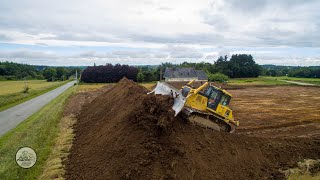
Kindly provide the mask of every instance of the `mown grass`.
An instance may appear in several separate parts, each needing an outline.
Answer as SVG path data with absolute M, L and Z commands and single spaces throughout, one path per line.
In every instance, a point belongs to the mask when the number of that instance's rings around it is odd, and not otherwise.
M 289 85 L 291 84 L 286 82 L 280 81 L 276 78 L 264 77 L 258 77 L 254 78 L 237 78 L 229 79 L 228 85 L 236 85 L 243 86 L 241 85 L 250 86 L 267 86 L 284 85 Z
M 51 153 L 59 130 L 58 125 L 61 119 L 63 111 L 64 105 L 69 96 L 73 94 L 76 90 L 77 86 L 74 86 L 66 91 L 30 117 L 26 120 L 21 123 L 16 127 L 0 138 L 0 179 L 36 179 L 40 175 L 43 170 L 44 165 L 50 154 Z M 32 167 L 28 169 L 24 169 L 18 166 L 15 160 L 15 155 L 18 150 L 23 146 L 31 147 L 36 151 L 37 155 L 37 160 L 36 164 Z
M 24 87 L 24 82 L 22 81 L 0 81 L 0 111 L 2 111 L 9 108 L 26 101 L 40 95 L 50 91 L 65 84 L 70 81 L 47 82 L 43 80 L 30 80 L 29 82 L 28 80 L 28 85 L 29 89 L 27 93 L 23 93 Z
M 279 77 L 269 77 L 271 80 L 271 78 L 275 78 L 279 80 L 283 80 L 294 81 L 308 83 L 318 85 L 320 85 L 320 78 L 302 78 L 292 77 L 283 76 Z

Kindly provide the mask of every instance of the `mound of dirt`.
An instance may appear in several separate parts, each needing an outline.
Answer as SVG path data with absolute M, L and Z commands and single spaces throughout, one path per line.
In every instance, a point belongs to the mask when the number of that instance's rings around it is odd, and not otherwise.
M 171 108 L 173 101 L 169 96 L 147 95 L 147 90 L 141 86 L 125 78 L 106 92 L 101 94 L 90 103 L 84 106 L 78 116 L 78 120 L 74 127 L 75 131 L 75 137 L 66 166 L 66 179 L 196 179 L 277 179 L 285 177 L 279 170 L 295 166 L 296 162 L 305 158 L 316 159 L 320 157 L 320 139 L 315 138 L 285 139 L 267 139 L 235 134 L 220 133 L 191 124 L 179 117 L 174 117 L 174 113 Z

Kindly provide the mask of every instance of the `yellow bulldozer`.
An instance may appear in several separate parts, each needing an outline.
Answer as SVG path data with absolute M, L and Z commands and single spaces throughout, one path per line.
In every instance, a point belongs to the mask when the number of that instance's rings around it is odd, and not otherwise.
M 151 93 L 166 95 L 171 95 L 174 99 L 174 103 L 172 108 L 175 112 L 175 115 L 181 114 L 185 118 L 192 122 L 211 129 L 222 132 L 234 132 L 236 127 L 239 126 L 239 121 L 234 120 L 232 111 L 229 106 L 232 95 L 225 90 L 215 86 L 211 85 L 207 82 L 195 89 L 192 85 L 194 80 L 185 85 L 179 90 L 167 83 L 163 82 L 157 82 L 155 89 Z

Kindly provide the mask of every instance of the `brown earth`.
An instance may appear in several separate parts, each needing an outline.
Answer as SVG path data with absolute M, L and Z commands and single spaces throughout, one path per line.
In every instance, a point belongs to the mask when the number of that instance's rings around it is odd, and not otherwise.
M 240 121 L 240 125 L 236 133 L 246 134 L 251 136 L 266 137 L 304 137 L 320 135 L 320 87 L 287 86 L 248 86 L 250 87 L 222 84 L 213 83 L 213 85 L 222 87 L 233 95 L 232 100 L 230 105 L 233 110 L 235 118 Z M 170 82 L 170 84 L 177 88 L 181 88 L 186 82 Z M 198 82 L 194 82 L 195 87 L 202 85 Z
M 240 118 L 241 126 L 236 134 L 219 133 L 209 129 L 205 129 L 187 122 L 178 116 L 173 119 L 173 113 L 171 109 L 172 99 L 166 96 L 146 95 L 146 89 L 127 79 L 123 79 L 117 85 L 102 93 L 89 103 L 85 103 L 77 117 L 78 120 L 74 127 L 75 131 L 75 138 L 66 164 L 66 179 L 283 179 L 284 175 L 279 171 L 295 166 L 297 162 L 306 158 L 316 159 L 320 158 L 320 139 L 317 133 L 297 137 L 293 136 L 272 136 L 273 133 L 257 133 L 259 128 L 264 131 L 268 129 L 277 129 L 272 126 L 285 125 L 292 126 L 291 122 L 305 122 L 297 119 L 286 123 L 287 116 L 277 114 L 283 112 L 288 115 L 292 112 L 271 110 L 265 114 L 255 115 L 263 108 L 263 103 L 254 97 L 267 98 L 261 91 L 273 92 L 277 90 L 267 91 L 270 89 L 242 89 L 234 90 L 233 108 L 236 118 Z M 281 97 L 286 93 L 276 94 L 272 97 Z M 314 89 L 314 95 L 309 97 L 320 96 Z M 276 104 L 264 109 L 277 108 Z M 288 97 L 283 97 L 283 100 L 278 102 L 284 103 Z M 319 104 L 312 109 L 319 110 Z M 270 117 L 271 112 L 276 114 Z M 297 102 L 293 107 L 302 102 Z M 308 121 L 314 121 L 311 117 Z M 275 116 L 280 118 L 276 121 Z M 253 107 L 251 103 L 256 102 Z M 249 100 L 248 96 L 254 99 Z M 280 92 L 282 87 L 278 87 Z M 256 96 L 251 94 L 255 92 Z
M 99 89 L 91 91 L 88 91 L 80 92 L 71 96 L 66 104 L 64 108 L 63 116 L 70 116 L 70 115 L 74 116 L 78 116 L 81 110 L 84 105 L 89 103 L 97 97 L 111 89 L 113 85 L 112 84 L 108 84 Z
M 228 90 L 233 96 L 231 104 L 235 116 L 241 124 L 236 132 L 261 137 L 305 137 L 320 135 L 320 88 L 316 87 L 288 86 L 278 86 L 276 87 L 261 87 L 259 88 L 255 87 L 238 90 Z

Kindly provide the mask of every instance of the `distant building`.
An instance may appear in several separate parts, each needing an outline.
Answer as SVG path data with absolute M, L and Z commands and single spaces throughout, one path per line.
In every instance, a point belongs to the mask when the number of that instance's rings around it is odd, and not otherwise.
M 166 67 L 164 75 L 165 81 L 190 81 L 195 79 L 198 81 L 208 81 L 208 78 L 206 74 L 203 70 L 195 70 L 194 68 L 190 68 L 172 67 Z

